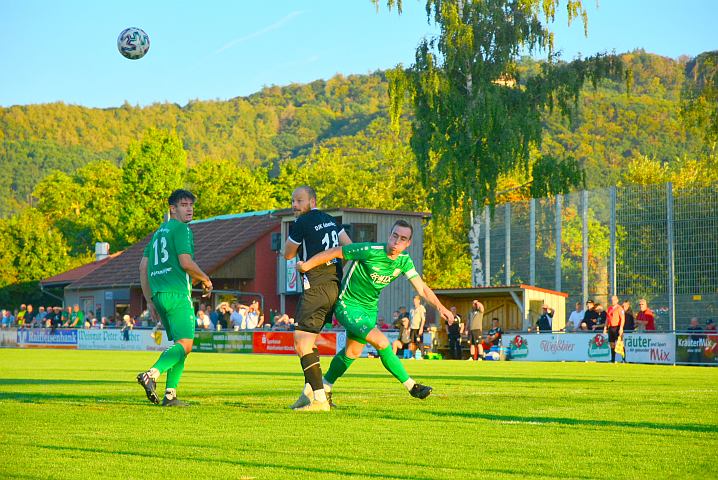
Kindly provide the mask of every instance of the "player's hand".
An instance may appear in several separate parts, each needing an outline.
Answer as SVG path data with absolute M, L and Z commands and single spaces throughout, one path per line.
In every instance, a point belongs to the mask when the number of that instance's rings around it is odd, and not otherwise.
M 209 297 L 213 289 L 213 285 L 210 279 L 209 278 L 206 280 L 202 281 L 203 295 L 202 293 L 202 298 Z
M 301 273 L 305 273 L 309 270 L 305 268 L 305 262 L 301 261 L 298 261 L 296 264 L 296 270 Z
M 443 307 L 440 310 L 440 314 L 443 319 L 448 321 L 450 318 L 453 322 L 454 316 L 451 311 Z

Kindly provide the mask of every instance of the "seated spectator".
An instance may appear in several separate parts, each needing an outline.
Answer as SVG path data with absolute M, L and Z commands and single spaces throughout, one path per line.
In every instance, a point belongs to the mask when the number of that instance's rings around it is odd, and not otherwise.
M 72 306 L 67 306 L 62 312 L 61 316 L 62 322 L 62 326 L 65 327 L 69 327 L 72 315 Z
M 596 303 L 595 308 L 596 314 L 597 312 L 598 317 L 596 321 L 597 323 L 594 325 L 593 330 L 601 330 L 605 327 L 607 320 L 607 313 L 603 307 L 600 303 Z
M 408 317 L 402 317 L 400 326 L 398 339 L 392 342 L 392 348 L 395 355 L 399 349 L 403 349 L 403 358 L 408 359 L 412 358 L 411 343 L 411 335 L 410 322 Z
M 379 316 L 377 320 L 377 328 L 384 331 L 389 330 L 391 329 L 391 325 L 387 324 L 383 316 Z
M 217 321 L 215 325 L 218 331 L 229 328 L 230 323 L 230 319 L 231 313 L 229 304 L 226 302 L 221 302 L 217 308 Z
M 244 328 L 245 316 L 247 312 L 248 307 L 239 303 L 233 303 L 231 307 L 232 307 L 232 311 L 230 317 L 230 323 L 231 327 L 236 331 Z
M 275 316 L 274 323 L 271 330 L 289 330 L 293 329 L 294 319 L 285 314 Z
M 35 327 L 41 328 L 39 327 L 44 327 L 45 323 L 45 320 L 47 313 L 44 306 L 39 306 L 38 311 L 33 323 Z
M 399 329 L 401 326 L 401 321 L 399 318 L 399 312 L 400 311 L 396 310 L 392 313 L 392 327 L 395 329 Z
M 480 345 L 483 352 L 489 351 L 492 347 L 496 346 L 496 347 L 500 346 L 503 333 L 503 329 L 499 326 L 499 322 L 498 318 L 492 318 L 492 328 L 488 332 L 485 338 Z
M 26 312 L 24 316 L 24 323 L 26 328 L 35 328 L 35 321 L 37 314 L 34 310 L 34 306 L 28 303 Z
M 213 325 L 211 324 L 210 317 L 203 309 L 199 309 L 197 313 L 197 328 L 201 330 L 209 330 L 213 329 Z

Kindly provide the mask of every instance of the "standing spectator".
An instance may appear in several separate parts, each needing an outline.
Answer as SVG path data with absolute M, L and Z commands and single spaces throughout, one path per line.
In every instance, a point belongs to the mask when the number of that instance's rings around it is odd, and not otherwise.
M 80 310 L 79 305 L 75 304 L 72 312 L 70 317 L 70 321 L 69 328 L 80 328 L 84 327 L 84 312 Z
M 24 328 L 25 324 L 25 316 L 27 312 L 27 307 L 25 304 L 21 304 L 20 309 L 14 316 L 15 316 L 16 321 L 18 328 Z
M 461 343 L 461 335 L 463 328 L 461 321 L 461 317 L 456 313 L 456 307 L 452 306 L 450 309 L 455 318 L 448 318 L 446 326 L 446 330 L 448 337 L 449 351 L 454 359 L 461 360 L 462 356 Z
M 213 288 L 210 278 L 197 264 L 194 259 L 194 242 L 193 233 L 188 224 L 192 220 L 195 196 L 187 190 L 174 190 L 168 199 L 170 219 L 162 224 L 155 232 L 145 248 L 139 267 L 141 288 L 153 320 L 160 320 L 166 328 L 167 338 L 175 343 L 163 352 L 151 368 L 137 375 L 137 381 L 144 388 L 147 398 L 154 403 L 159 403 L 159 398 L 156 392 L 156 382 L 162 373 L 167 372 L 166 390 L 162 402 L 162 406 L 187 406 L 178 399 L 176 390 L 184 370 L 186 358 L 191 352 L 194 338 L 194 313 L 191 297 L 192 281 L 201 283 L 205 298 L 210 295 Z
M 586 309 L 584 318 L 584 322 L 586 325 L 586 330 L 592 331 L 596 325 L 598 320 L 599 316 L 595 309 L 595 305 L 592 300 L 588 300 L 586 304 Z
M 244 328 L 243 323 L 245 319 L 245 315 L 246 311 L 242 307 L 246 307 L 239 303 L 232 303 L 231 307 L 230 324 L 232 328 L 236 331 Z
M 24 321 L 25 325 L 27 328 L 31 328 L 35 327 L 35 322 L 37 314 L 37 313 L 34 309 L 33 305 L 29 304 L 27 306 L 27 310 L 24 317 Z
M 625 319 L 624 332 L 632 332 L 635 328 L 635 319 L 633 311 L 632 311 L 630 302 L 626 299 L 622 304 L 624 312 Z
M 4 310 L 3 313 L 2 324 L 2 328 L 9 328 L 13 325 L 14 318 L 10 310 Z
M 655 315 L 653 311 L 649 308 L 646 299 L 643 298 L 639 300 L 639 311 L 635 318 L 635 322 L 637 325 L 637 330 L 642 331 L 655 331 Z
M 392 346 L 394 354 L 398 354 L 397 353 L 399 349 L 403 349 L 403 359 L 412 359 L 411 344 L 411 331 L 409 319 L 406 316 L 401 319 L 401 324 L 399 330 L 399 334 L 398 339 L 392 342 Z
M 218 331 L 229 328 L 230 323 L 230 316 L 231 316 L 229 304 L 226 302 L 221 302 L 217 309 L 217 322 L 215 322 Z
M 260 327 L 260 317 L 261 313 L 259 307 L 259 302 L 256 300 L 254 300 L 249 307 L 245 315 L 246 329 L 251 330 L 255 329 Z
M 483 304 L 477 300 L 473 300 L 472 305 L 472 309 L 469 316 L 469 320 L 466 328 L 469 332 L 470 356 L 469 361 L 483 359 L 483 350 L 481 346 L 484 309 Z
M 542 312 L 538 319 L 536 323 L 537 329 L 537 333 L 542 331 L 547 332 L 552 332 L 552 319 L 554 315 L 555 311 L 549 305 L 544 303 L 542 306 Z
M 583 320 L 585 316 L 585 312 L 582 308 L 582 302 L 575 302 L 575 310 L 570 314 L 565 330 L 567 332 L 577 331 L 580 330 L 580 325 Z
M 412 331 L 412 341 L 416 346 L 416 348 L 421 348 L 421 344 L 423 343 L 423 335 L 426 318 L 426 308 L 422 305 L 420 296 L 416 295 L 413 300 L 414 307 L 410 312 L 410 327 Z
M 130 315 L 126 314 L 123 317 L 123 325 L 121 329 L 122 337 L 123 341 L 130 341 L 129 332 L 134 328 L 134 323 Z
M 615 349 L 617 340 L 623 336 L 625 321 L 625 313 L 622 306 L 619 303 L 619 298 L 615 295 L 611 297 L 612 306 L 608 309 L 606 322 L 603 328 L 603 333 L 608 335 L 609 343 L 611 350 L 611 363 L 615 363 L 616 354 Z

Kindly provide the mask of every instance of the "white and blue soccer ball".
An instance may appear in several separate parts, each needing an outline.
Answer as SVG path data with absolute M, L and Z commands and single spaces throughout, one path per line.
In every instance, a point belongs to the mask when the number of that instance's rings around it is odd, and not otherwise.
M 141 28 L 131 27 L 122 31 L 118 37 L 117 42 L 117 46 L 120 53 L 126 58 L 134 60 L 142 58 L 148 51 L 150 47 L 150 41 L 148 36 Z

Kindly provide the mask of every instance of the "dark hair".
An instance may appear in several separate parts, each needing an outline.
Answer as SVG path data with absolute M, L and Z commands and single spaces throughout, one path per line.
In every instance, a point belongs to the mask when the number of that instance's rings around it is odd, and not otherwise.
M 314 199 L 316 202 L 317 198 L 316 193 L 314 189 L 310 186 L 306 185 L 304 185 L 297 187 L 296 190 L 301 190 L 305 191 L 308 195 L 310 199 Z
M 410 230 L 410 240 L 413 236 L 413 228 L 411 224 L 402 219 L 400 219 L 396 221 L 392 227 L 391 231 L 393 231 L 395 227 L 400 226 L 398 227 L 409 228 Z
M 190 191 L 182 189 L 177 189 L 171 193 L 168 199 L 168 205 L 176 205 L 182 200 L 190 200 L 195 203 L 196 198 Z

